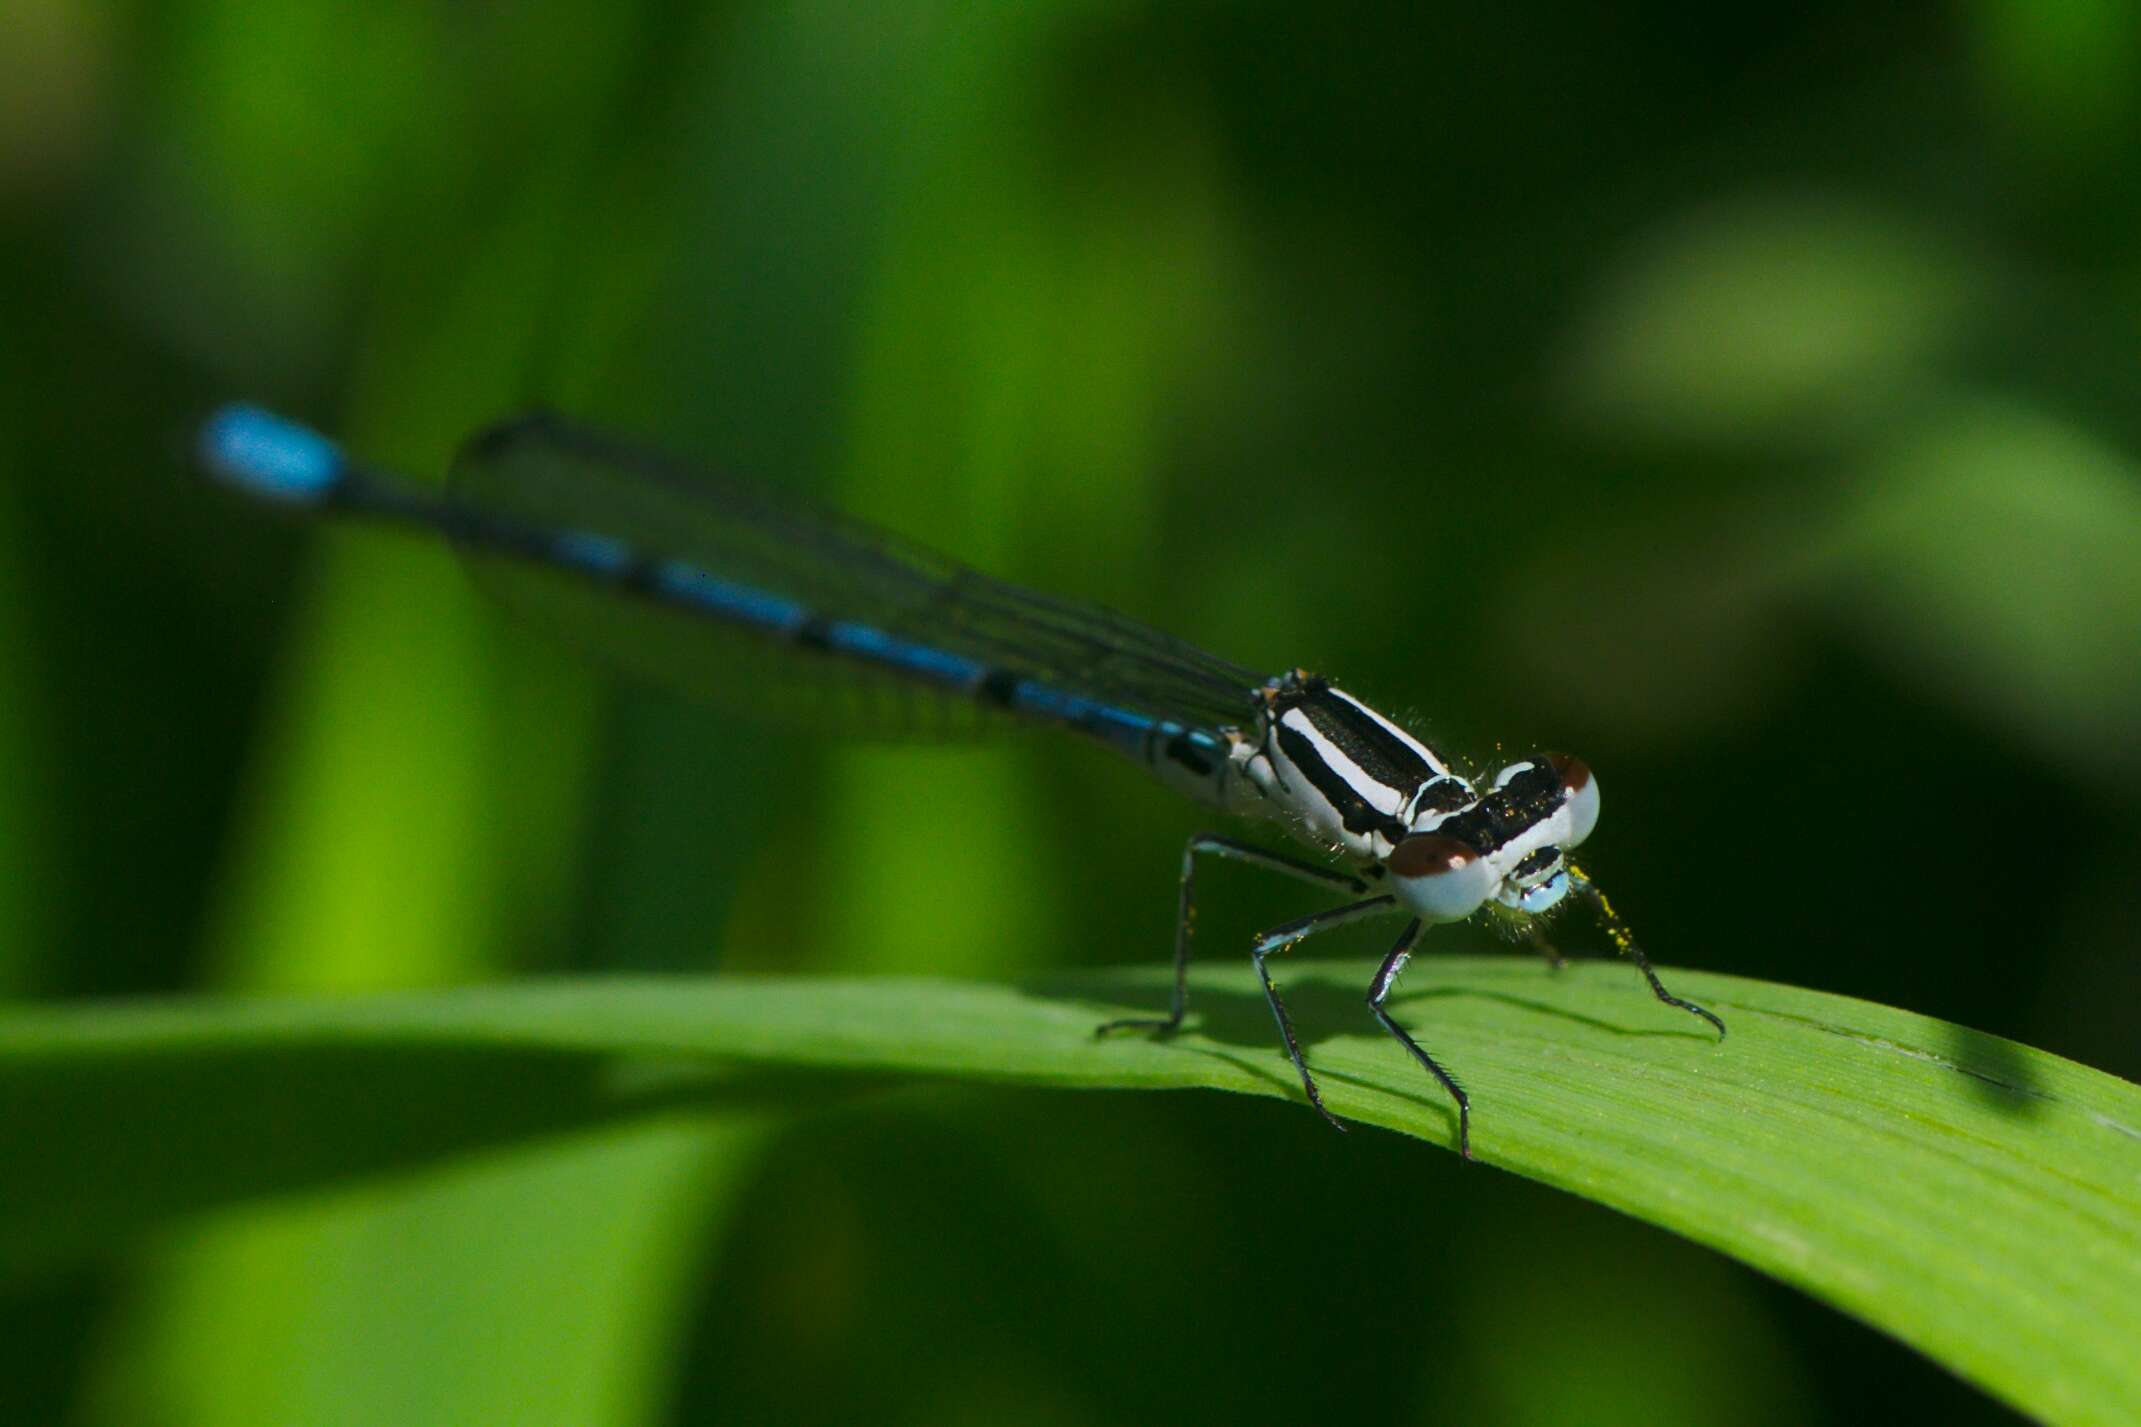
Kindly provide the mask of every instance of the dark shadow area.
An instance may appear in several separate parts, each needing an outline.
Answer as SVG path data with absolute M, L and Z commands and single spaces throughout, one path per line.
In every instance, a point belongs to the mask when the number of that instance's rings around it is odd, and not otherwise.
M 1423 1003 L 1460 998 L 1492 1001 L 1618 1035 L 1715 1040 L 1714 1033 L 1679 1010 L 1653 1001 L 1646 992 L 1631 999 L 1628 1020 L 1609 1020 L 1545 999 L 1469 985 L 1434 985 L 1431 961 L 1421 961 L 1408 968 L 1405 979 L 1386 1001 L 1386 1007 L 1419 1036 L 1432 1036 L 1432 1024 L 1412 1025 L 1402 1013 Z M 1302 963 L 1284 969 L 1274 963 L 1274 979 L 1304 1050 L 1323 1039 L 1365 1031 L 1381 1034 L 1367 1006 L 1368 976 L 1364 970 L 1355 981 L 1342 978 L 1337 967 Z M 1230 1044 L 1281 1044 L 1269 1007 L 1260 990 L 1240 991 L 1199 986 L 1193 974 L 1184 1029 Z M 1104 973 L 1072 981 L 1044 978 L 1020 983 L 1020 990 L 1043 999 L 1118 1002 L 1132 1015 L 1140 1005 L 1149 1005 L 1152 1015 L 1165 1011 L 1166 986 L 1131 975 L 1111 976 Z M 1654 1010 L 1663 1019 L 1646 1025 L 1638 1022 Z M 1541 965 L 1536 972 L 1546 985 L 1553 972 Z
M 2013 1041 L 1962 1026 L 1944 1023 L 1941 1031 L 1946 1043 L 1941 1053 L 1950 1065 L 1962 1075 L 1968 1088 L 1989 1104 L 2012 1113 L 2030 1115 L 2040 1113 L 2049 1096 L 2031 1063 L 2019 1053 L 2022 1048 Z
M 1714 1043 L 1718 1038 L 1713 1029 L 1679 1009 L 1654 1001 L 1645 990 L 1642 999 L 1632 1003 L 1667 1018 L 1662 1024 L 1638 1026 L 1628 1021 L 1612 1021 L 1545 1000 L 1469 987 L 1444 987 L 1394 994 L 1387 1003 L 1394 1010 L 1414 1003 L 1461 997 L 1492 1001 L 1624 1037 L 1691 1039 Z
M 290 1050 L 249 1046 L 142 1057 L 122 1062 L 52 1062 L 7 1070 L 0 1105 L 0 1271 L 15 1273 L 63 1264 L 92 1248 L 107 1249 L 149 1226 L 187 1213 L 409 1169 L 501 1146 L 678 1108 L 733 1110 L 811 1102 L 871 1086 L 868 1076 L 734 1070 L 714 1062 L 621 1060 L 609 1055 L 513 1047 L 445 1047 L 383 1042 Z M 95 1136 L 80 1132 L 84 1121 L 103 1127 Z
M 2034 1068 L 2020 1053 L 2022 1047 L 2002 1038 L 1944 1021 L 1936 1021 L 1930 1038 L 1942 1043 L 1937 1045 L 1911 1045 L 1837 1021 L 1797 1015 L 1766 1008 L 1757 1014 L 1800 1024 L 1836 1037 L 1938 1066 L 1957 1075 L 1961 1088 L 1995 1107 L 2019 1115 L 2036 1114 L 2051 1097 Z
M 1632 998 L 1630 1021 L 1609 1020 L 1543 999 L 1464 985 L 1434 985 L 1431 962 L 1408 967 L 1409 977 L 1423 984 L 1393 992 L 1385 1005 L 1462 1085 L 1466 1071 L 1437 1051 L 1431 1016 L 1409 1015 L 1440 1001 L 1459 998 L 1488 1000 L 1612 1035 L 1714 1041 L 1714 1033 L 1675 1008 Z M 1199 987 L 1193 977 L 1183 1032 L 1239 1050 L 1218 1051 L 1203 1043 L 1182 1042 L 1184 1052 L 1215 1057 L 1280 1089 L 1289 1099 L 1307 1103 L 1262 991 Z M 1367 1006 L 1368 974 L 1356 964 L 1344 968 L 1306 963 L 1291 968 L 1298 974 L 1274 977 L 1302 1049 L 1319 1083 L 1345 1083 L 1387 1094 L 1403 1091 L 1316 1065 L 1314 1047 L 1334 1037 L 1359 1034 L 1386 1037 Z M 1098 999 L 1131 1007 L 1150 1001 L 1163 1008 L 1166 988 L 1132 975 L 1102 976 L 1071 982 L 1047 979 L 1023 983 L 1021 989 L 1042 999 L 1087 1002 Z M 1457 1132 L 1457 1110 L 1441 1087 L 1422 1069 L 1416 1102 L 1446 1119 L 1451 1140 Z M 1633 1016 L 1654 1013 L 1662 1023 L 1637 1026 Z M 1122 1030 L 1110 1034 L 1160 1036 L 1154 1031 Z M 1541 964 L 1535 969 L 1542 978 L 1556 974 Z
M 1538 996 L 1468 985 L 1435 985 L 1431 961 L 1408 967 L 1408 980 L 1385 1003 L 1395 1016 L 1434 1055 L 1432 1005 L 1459 998 L 1490 1001 L 1614 1036 L 1716 1042 L 1714 1032 L 1682 1011 L 1654 1001 L 1632 972 L 1627 1017 L 1610 1019 Z M 1266 1001 L 1260 992 L 1198 986 L 1193 976 L 1184 1031 L 1240 1050 L 1239 1054 L 1220 1053 L 1203 1044 L 1184 1044 L 1185 1051 L 1217 1057 L 1280 1088 L 1290 1099 L 1303 1099 Z M 1885 1042 L 1897 1054 L 1921 1058 L 1956 1072 L 1963 1090 L 2000 1109 L 2022 1117 L 2039 1114 L 2050 1097 L 2016 1043 L 1965 1027 L 1940 1022 L 1943 1046 L 1921 1048 Z M 1355 964 L 1344 968 L 1306 963 L 1275 979 L 1317 1080 L 1354 1083 L 1388 1093 L 1391 1088 L 1315 1066 L 1312 1048 L 1335 1036 L 1380 1032 L 1366 1005 L 1367 974 Z M 1103 1000 L 1132 1008 L 1148 1003 L 1155 1014 L 1164 1008 L 1166 989 L 1162 981 L 1126 974 L 1069 982 L 1045 979 L 1024 983 L 1026 992 L 1049 1000 Z M 1421 1104 L 1447 1110 L 1449 1101 L 1423 1074 Z M 1880 1039 L 1845 1026 L 1808 1021 L 1833 1035 L 1870 1042 Z M 1444 1060 L 1445 1067 L 1463 1084 L 1464 1068 Z M 1557 973 L 1543 966 L 1536 969 L 1546 986 Z M 1151 1035 L 1156 1033 L 1126 1030 L 1117 1035 Z M 1729 1008 L 1719 1012 L 1731 1027 Z

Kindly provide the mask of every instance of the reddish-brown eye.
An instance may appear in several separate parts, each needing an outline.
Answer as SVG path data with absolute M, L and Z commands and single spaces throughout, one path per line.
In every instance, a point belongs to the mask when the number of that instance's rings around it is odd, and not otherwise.
M 1563 845 L 1573 849 L 1584 841 L 1595 827 L 1600 812 L 1600 797 L 1598 784 L 1588 765 L 1572 755 L 1555 753 L 1545 755 L 1545 761 L 1559 774 L 1565 793 L 1570 829 Z
M 1476 911 L 1493 890 L 1494 878 L 1489 866 L 1467 843 L 1430 832 L 1406 837 L 1396 844 L 1388 861 L 1398 896 L 1415 914 L 1431 922 L 1461 921 Z
M 1554 769 L 1561 779 L 1564 788 L 1572 794 L 1582 791 L 1592 780 L 1592 774 L 1587 764 L 1575 756 L 1561 753 L 1550 753 L 1543 755 L 1545 762 Z
M 1457 839 L 1429 833 L 1405 837 L 1396 845 L 1387 863 L 1395 875 L 1408 878 L 1434 876 L 1461 869 L 1478 857 L 1471 847 Z

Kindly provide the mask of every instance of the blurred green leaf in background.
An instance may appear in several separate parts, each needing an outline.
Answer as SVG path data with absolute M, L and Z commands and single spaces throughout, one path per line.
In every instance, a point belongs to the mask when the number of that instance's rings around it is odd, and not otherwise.
M 1319 667 L 1488 764 L 1505 748 L 1576 748 L 1610 790 L 1596 868 L 1661 961 L 1863 997 L 2141 1077 L 2140 483 L 2133 354 L 2141 337 L 2141 9 L 2129 1 L 1768 12 L 1126 3 L 452 6 L 17 0 L 0 21 L 0 989 L 26 1004 L 145 994 L 421 991 L 546 972 L 1025 975 L 1166 958 L 1178 852 L 1197 815 L 1085 749 L 1018 737 L 966 748 L 829 746 L 624 686 L 498 615 L 443 552 L 386 536 L 279 523 L 183 479 L 184 435 L 207 406 L 240 395 L 288 409 L 381 461 L 435 474 L 467 431 L 539 401 L 828 499 L 1008 577 L 1119 607 L 1251 665 Z M 724 1106 L 236 1208 L 12 1279 L 0 1294 L 0 1421 L 33 1423 L 1334 1420 L 1568 1422 L 2008 1421 L 2007 1409 L 1861 1324 L 1656 1229 L 1382 1133 L 1337 1138 L 1296 1108 L 1232 1098 L 936 1090 L 798 1107 Z M 1304 907 L 1291 889 L 1225 870 L 1206 880 L 1207 956 Z M 500 1136 L 562 1088 L 539 1076 L 496 1090 Z M 342 1145 L 345 1123 L 294 1121 L 278 1155 Z M 1494 950 L 1475 928 L 1449 928 L 1422 953 Z M 363 1078 L 320 1100 L 361 1114 Z

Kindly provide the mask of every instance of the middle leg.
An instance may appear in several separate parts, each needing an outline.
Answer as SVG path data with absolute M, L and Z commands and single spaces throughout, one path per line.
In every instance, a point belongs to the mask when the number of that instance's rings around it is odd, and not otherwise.
M 1263 934 L 1252 944 L 1252 958 L 1287 1052 L 1300 1077 L 1309 1102 L 1335 1128 L 1343 1132 L 1346 1127 L 1324 1106 L 1319 1090 L 1309 1070 L 1284 1004 L 1266 966 L 1267 956 L 1289 950 L 1307 936 L 1371 916 L 1386 915 L 1395 909 L 1395 897 L 1385 894 L 1289 922 Z

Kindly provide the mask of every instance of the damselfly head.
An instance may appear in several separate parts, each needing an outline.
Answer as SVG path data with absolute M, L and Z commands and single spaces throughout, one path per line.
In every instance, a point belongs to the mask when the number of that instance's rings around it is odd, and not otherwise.
M 1388 861 L 1396 894 L 1413 913 L 1430 922 L 1461 921 L 1490 901 L 1522 915 L 1540 915 L 1561 902 L 1571 888 L 1566 854 L 1584 841 L 1596 826 L 1600 805 L 1598 782 L 1583 761 L 1561 753 L 1513 762 L 1497 773 L 1488 791 L 1457 808 L 1418 808 L 1412 834 L 1398 841 Z

